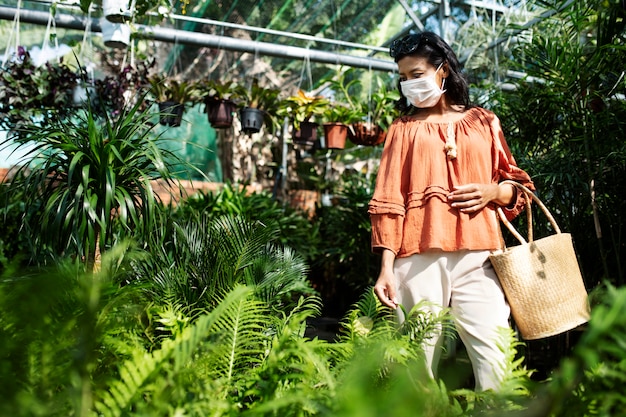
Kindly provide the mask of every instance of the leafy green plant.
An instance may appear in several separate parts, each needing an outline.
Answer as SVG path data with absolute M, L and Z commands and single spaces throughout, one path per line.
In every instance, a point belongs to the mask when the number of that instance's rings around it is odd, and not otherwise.
M 623 238 L 626 225 L 624 219 L 624 179 L 626 155 L 624 144 L 626 105 L 618 94 L 624 94 L 625 86 L 621 71 L 625 61 L 622 43 L 624 30 L 623 9 L 615 2 L 582 1 L 573 3 L 560 3 L 556 6 L 544 5 L 561 9 L 553 18 L 543 20 L 530 42 L 522 42 L 512 51 L 513 57 L 509 65 L 526 73 L 528 77 L 518 82 L 515 93 L 498 93 L 490 103 L 500 117 L 519 164 L 530 173 L 547 206 L 553 210 L 562 228 L 572 233 L 587 287 L 591 288 L 607 278 L 619 283 L 624 283 Z M 546 233 L 548 229 L 544 226 L 539 233 Z
M 0 125 L 7 130 L 20 130 L 22 126 L 31 126 L 41 123 L 41 125 L 68 117 L 72 106 L 72 89 L 76 86 L 78 79 L 78 73 L 63 63 L 47 63 L 39 67 L 35 66 L 29 54 L 23 47 L 19 47 L 17 53 L 17 59 L 8 63 L 0 72 Z
M 138 104 L 123 111 L 115 121 L 107 117 L 102 121 L 97 120 L 90 108 L 85 112 L 77 112 L 75 119 L 64 123 L 52 123 L 42 127 L 25 129 L 17 140 L 17 147 L 25 152 L 19 171 L 31 171 L 26 175 L 15 177 L 9 189 L 24 193 L 23 204 L 28 215 L 24 220 L 24 227 L 40 255 L 71 256 L 84 260 L 89 267 L 93 265 L 97 252 L 104 252 L 121 238 L 147 232 L 154 226 L 156 196 L 149 181 L 159 178 L 173 184 L 172 172 L 168 168 L 179 159 L 161 147 L 166 138 L 153 135 L 149 112 L 140 112 Z
M 183 105 L 198 102 L 201 96 L 195 82 L 187 81 L 165 76 L 161 74 L 154 74 L 147 79 L 150 86 L 150 93 L 157 102 L 161 103 L 168 102 L 168 101 Z
M 292 118 L 294 129 L 298 130 L 301 123 L 310 121 L 317 116 L 322 116 L 330 104 L 329 100 L 322 96 L 307 96 L 305 92 L 301 90 L 299 90 L 297 95 L 289 97 L 282 101 L 278 114 L 281 116 L 286 116 Z
M 198 81 L 196 87 L 199 93 L 200 98 L 206 99 L 211 98 L 215 100 L 229 100 L 237 102 L 246 96 L 247 91 L 245 89 L 241 84 L 231 80 L 226 81 L 205 79 L 205 80 Z
M 322 115 L 324 121 L 332 123 L 336 122 L 348 125 L 362 120 L 362 114 L 360 110 L 358 111 L 344 103 L 336 102 L 331 102 L 327 108 L 324 111 Z

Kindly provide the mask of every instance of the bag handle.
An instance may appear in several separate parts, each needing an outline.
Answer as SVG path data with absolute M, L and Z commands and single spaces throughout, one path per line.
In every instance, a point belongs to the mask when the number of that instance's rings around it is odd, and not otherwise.
M 538 197 L 527 187 L 517 182 L 510 180 L 505 180 L 499 184 L 511 184 L 526 195 L 526 205 L 528 229 L 528 242 L 521 235 L 507 219 L 501 207 L 496 208 L 498 216 L 502 222 L 513 235 L 517 238 L 520 243 L 525 244 L 533 241 L 533 229 L 532 216 L 531 201 L 534 201 L 541 209 L 548 219 L 557 234 L 561 234 L 561 231 L 552 215 L 548 209 Z

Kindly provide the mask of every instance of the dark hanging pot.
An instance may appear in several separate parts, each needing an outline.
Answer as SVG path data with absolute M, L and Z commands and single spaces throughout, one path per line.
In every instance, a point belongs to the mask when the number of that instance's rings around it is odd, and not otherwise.
M 265 115 L 264 111 L 254 108 L 246 107 L 240 110 L 242 129 L 246 134 L 251 134 L 259 132 L 263 124 Z
M 300 123 L 300 128 L 297 130 L 295 130 L 293 139 L 294 143 L 301 144 L 307 144 L 314 143 L 317 139 L 317 132 L 318 124 L 313 122 L 305 121 Z
M 348 131 L 348 139 L 356 145 L 371 146 L 376 146 L 382 144 L 385 140 L 386 136 L 386 132 L 376 124 L 364 122 L 358 122 L 350 125 Z
M 326 148 L 331 149 L 344 149 L 348 133 L 348 126 L 342 123 L 336 122 L 331 123 L 326 123 L 323 125 L 324 129 L 325 139 Z
M 184 107 L 183 104 L 171 101 L 159 102 L 159 108 L 160 124 L 167 126 L 176 127 L 180 126 L 182 121 L 183 111 Z
M 236 109 L 236 103 L 230 100 L 217 99 L 213 97 L 208 97 L 205 101 L 208 120 L 214 129 L 231 128 L 233 121 L 233 114 Z

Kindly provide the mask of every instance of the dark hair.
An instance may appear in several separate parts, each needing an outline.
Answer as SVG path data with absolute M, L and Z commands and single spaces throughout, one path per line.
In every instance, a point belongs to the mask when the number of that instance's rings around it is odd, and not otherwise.
M 445 84 L 446 96 L 455 104 L 467 107 L 471 107 L 469 96 L 469 88 L 468 83 L 465 77 L 461 72 L 461 67 L 455 53 L 445 41 L 439 36 L 432 32 L 423 32 L 416 34 L 410 34 L 395 40 L 391 43 L 390 50 L 390 55 L 396 63 L 405 56 L 416 56 L 426 58 L 431 65 L 438 68 L 442 63 L 447 63 L 449 73 Z M 409 113 L 414 107 L 408 104 L 406 98 L 402 93 L 399 82 L 398 87 L 401 97 L 395 106 L 403 113 Z

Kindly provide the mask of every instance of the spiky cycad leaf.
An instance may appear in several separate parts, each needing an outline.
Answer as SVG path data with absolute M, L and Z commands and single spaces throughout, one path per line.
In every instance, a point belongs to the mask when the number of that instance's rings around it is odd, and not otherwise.
M 268 244 L 263 252 L 258 255 L 252 266 L 245 272 L 245 278 L 248 285 L 254 285 L 256 295 L 274 309 L 287 310 L 294 306 L 292 298 L 299 294 L 311 294 L 315 292 L 308 281 L 307 274 L 308 268 L 303 259 L 288 248 L 280 248 Z

